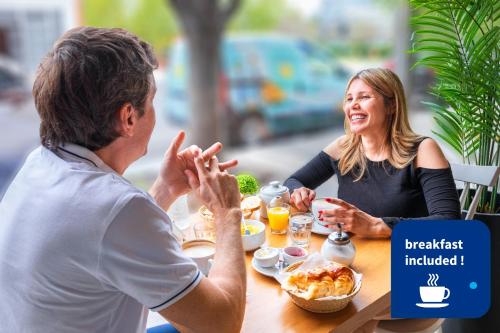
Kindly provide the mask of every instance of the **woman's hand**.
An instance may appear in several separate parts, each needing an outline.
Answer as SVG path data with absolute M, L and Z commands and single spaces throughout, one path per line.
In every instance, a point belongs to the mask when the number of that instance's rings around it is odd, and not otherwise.
M 294 205 L 297 210 L 300 211 L 304 212 L 309 210 L 311 206 L 311 204 L 314 199 L 316 195 L 315 191 L 312 190 L 305 187 L 300 187 L 302 188 L 295 189 L 291 195 L 290 201 L 292 205 Z
M 350 232 L 363 237 L 390 237 L 392 230 L 385 224 L 381 218 L 374 217 L 361 210 L 355 206 L 337 198 L 326 198 L 327 202 L 337 205 L 338 207 L 333 209 L 320 211 L 319 218 L 327 227 L 337 229 L 339 223 L 343 225 L 343 231 Z
M 193 145 L 179 152 L 179 150 L 185 138 L 185 133 L 181 130 L 172 141 L 164 156 L 160 169 L 160 173 L 149 192 L 155 199 L 160 206 L 166 210 L 175 199 L 179 196 L 189 192 L 191 188 L 184 170 L 190 170 L 198 178 L 198 172 L 194 162 L 195 157 L 199 154 L 205 163 L 222 150 L 222 144 L 217 142 L 203 152 L 198 146 Z M 232 160 L 218 164 L 218 170 L 223 171 L 237 165 L 237 160 Z

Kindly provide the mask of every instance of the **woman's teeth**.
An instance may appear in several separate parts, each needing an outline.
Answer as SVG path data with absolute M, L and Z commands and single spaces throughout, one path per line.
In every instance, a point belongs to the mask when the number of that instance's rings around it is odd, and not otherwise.
M 355 120 L 364 119 L 367 117 L 364 115 L 353 115 L 351 118 L 351 120 Z

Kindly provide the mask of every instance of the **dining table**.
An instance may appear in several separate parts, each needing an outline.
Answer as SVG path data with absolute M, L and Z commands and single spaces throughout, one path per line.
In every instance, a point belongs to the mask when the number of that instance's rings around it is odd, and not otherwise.
M 250 333 L 269 332 L 277 333 L 284 332 L 322 332 L 351 333 L 387 309 L 390 305 L 391 285 L 390 278 L 391 256 L 391 246 L 390 239 L 369 239 L 352 236 L 351 240 L 356 248 L 356 255 L 351 268 L 355 271 L 362 274 L 362 282 L 360 290 L 354 297 L 347 307 L 337 312 L 327 313 L 314 313 L 303 309 L 294 304 L 291 298 L 274 278 L 261 274 L 252 267 L 253 250 L 246 252 L 247 286 L 247 295 L 246 308 L 242 331 Z M 266 225 L 266 237 L 265 246 L 282 248 L 293 244 L 287 234 L 283 235 L 272 234 L 266 219 L 257 217 L 262 222 Z M 310 245 L 307 250 L 309 254 L 320 251 L 322 243 L 327 239 L 327 235 L 312 233 Z

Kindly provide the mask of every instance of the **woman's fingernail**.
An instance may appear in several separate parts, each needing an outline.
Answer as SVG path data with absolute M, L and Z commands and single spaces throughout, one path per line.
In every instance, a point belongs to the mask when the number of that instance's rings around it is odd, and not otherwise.
M 330 198 L 326 198 L 325 201 L 330 202 L 333 200 Z
M 319 214 L 323 214 L 323 210 L 319 210 L 319 212 L 318 210 Z
M 318 219 L 321 221 L 325 220 L 321 217 Z

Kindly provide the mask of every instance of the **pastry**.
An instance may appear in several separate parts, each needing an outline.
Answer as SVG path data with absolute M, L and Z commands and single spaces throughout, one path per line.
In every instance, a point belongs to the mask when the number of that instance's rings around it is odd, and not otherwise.
M 332 264 L 324 267 L 303 271 L 298 271 L 290 275 L 287 279 L 284 285 L 285 289 L 291 291 L 295 294 L 308 300 L 320 298 L 322 297 L 347 295 L 351 293 L 354 288 L 354 276 L 351 270 L 347 266 L 334 265 Z

